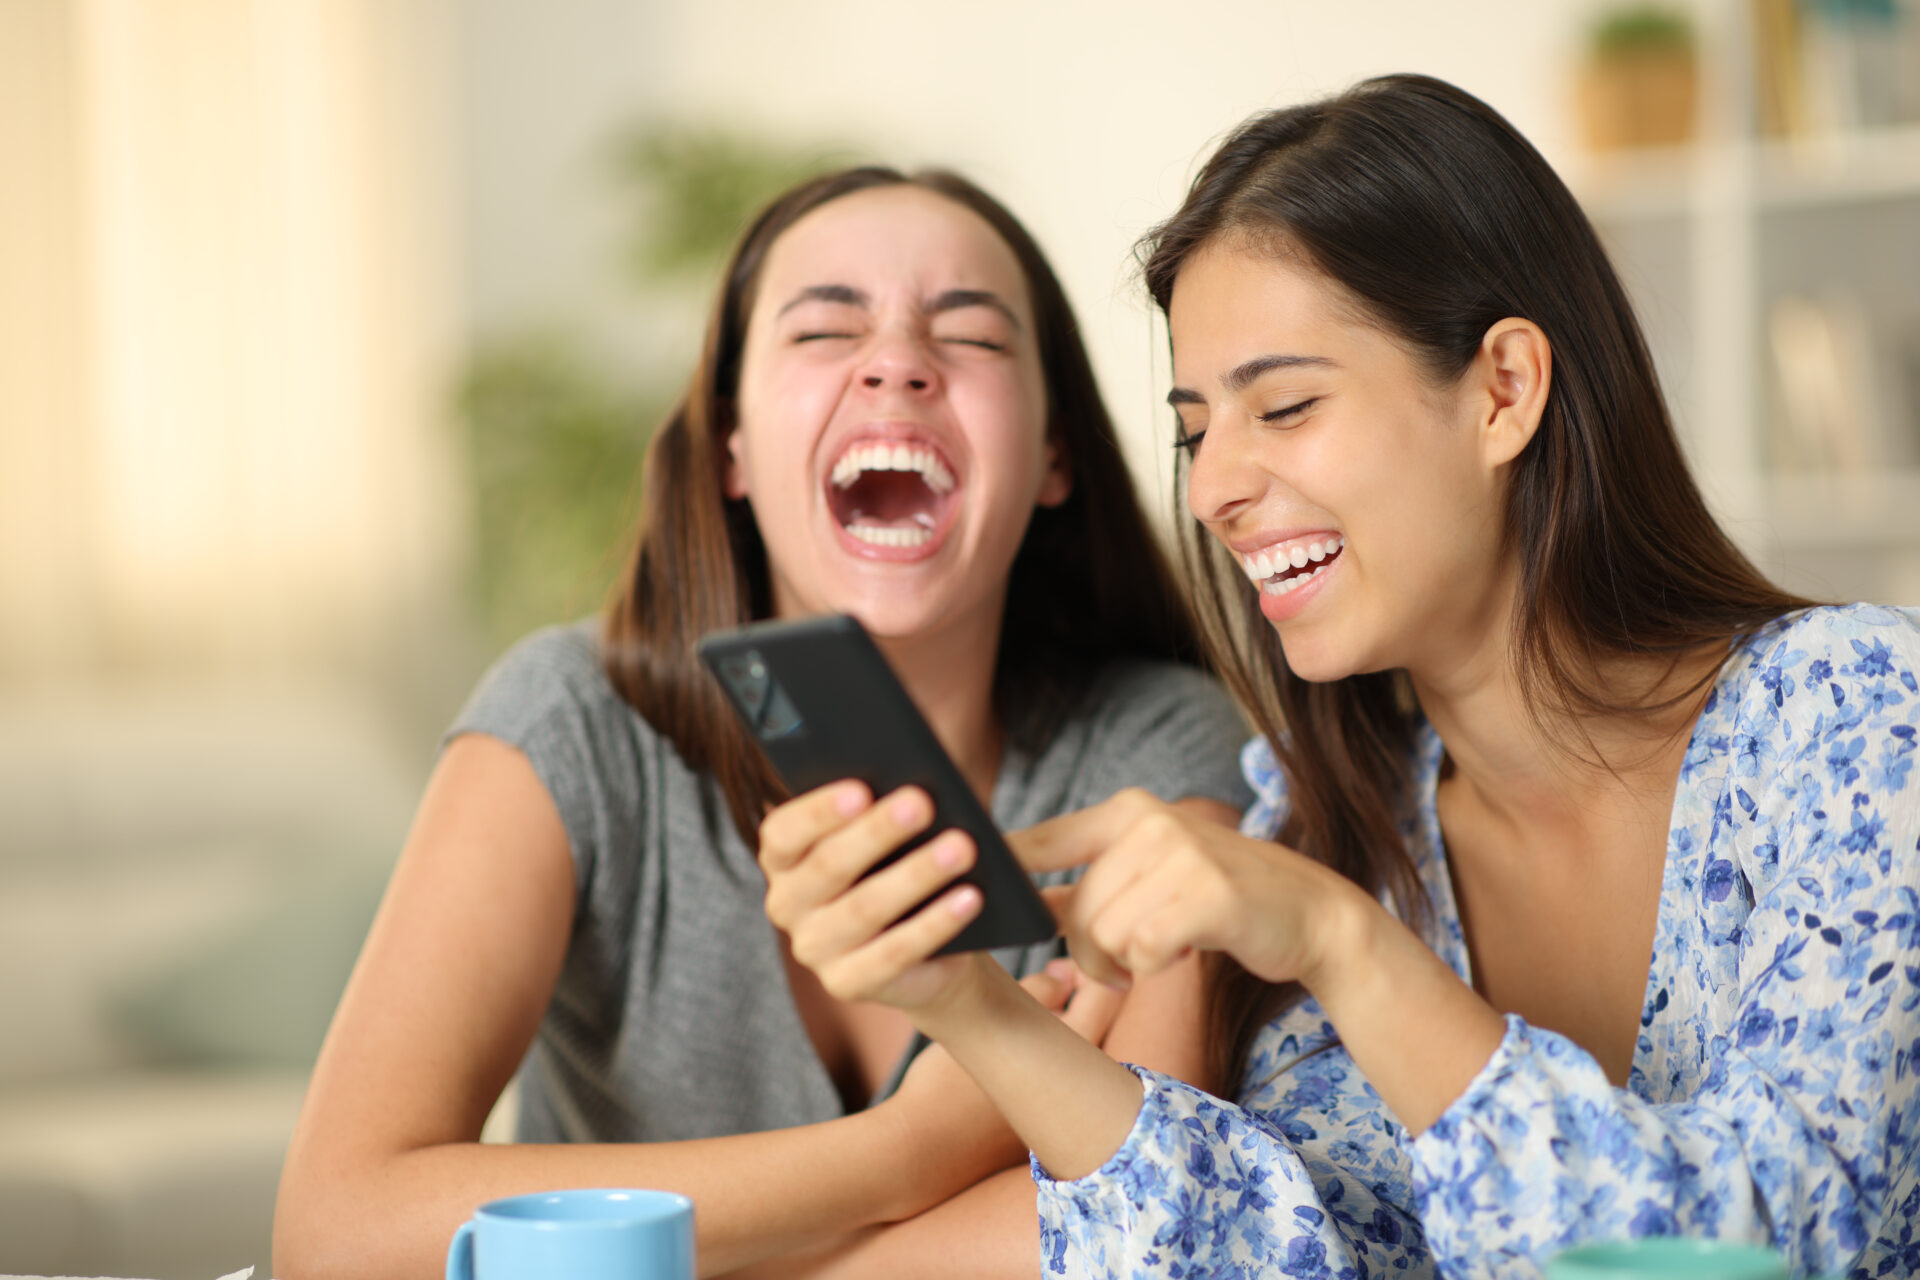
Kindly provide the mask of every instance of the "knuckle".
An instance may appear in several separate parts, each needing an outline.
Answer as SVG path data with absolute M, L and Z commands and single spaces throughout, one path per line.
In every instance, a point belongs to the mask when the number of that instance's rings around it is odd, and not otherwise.
M 845 965 L 830 965 L 818 971 L 822 987 L 835 999 L 843 1001 L 853 1001 L 861 998 L 865 993 Z
M 1183 833 L 1180 822 L 1174 814 L 1164 808 L 1157 807 L 1142 816 L 1137 828 L 1142 836 L 1157 845 L 1168 845 L 1177 843 Z
M 790 949 L 795 961 L 807 968 L 814 969 L 828 958 L 823 952 L 816 928 L 809 922 L 805 922 L 790 933 Z
M 1088 939 L 1099 952 L 1107 956 L 1117 955 L 1125 947 L 1127 940 L 1126 931 L 1110 920 L 1105 918 L 1092 922 L 1086 932 Z
M 782 885 L 775 884 L 770 886 L 763 900 L 764 911 L 770 921 L 784 930 L 789 930 L 788 907 L 787 895 L 782 891 Z

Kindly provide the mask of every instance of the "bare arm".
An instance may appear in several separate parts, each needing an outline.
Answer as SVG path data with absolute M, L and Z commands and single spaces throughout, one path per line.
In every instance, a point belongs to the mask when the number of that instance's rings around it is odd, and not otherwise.
M 1224 950 L 1267 981 L 1299 980 L 1321 1001 L 1357 1063 L 1410 1130 L 1422 1131 L 1464 1088 L 1500 1043 L 1502 1019 L 1411 934 L 1350 880 L 1290 850 L 1195 819 L 1141 792 L 1129 792 L 1085 811 L 1046 822 L 1019 837 L 1022 859 L 1033 870 L 1092 862 L 1064 917 L 1077 959 L 1096 978 L 1155 973 L 1199 950 Z M 980 910 L 978 891 L 948 885 L 972 853 L 963 836 L 946 832 L 881 871 L 860 875 L 925 823 L 931 806 L 909 789 L 864 808 L 835 786 L 796 799 L 774 811 L 762 826 L 761 860 L 769 875 L 769 908 L 793 937 L 794 951 L 838 997 L 879 999 L 900 1007 L 973 1075 L 1052 1174 L 1073 1179 L 1099 1168 L 1122 1144 L 1141 1107 L 1141 1083 L 1107 1055 L 1064 1030 L 995 966 L 973 957 L 936 957 L 938 948 Z M 896 924 L 902 911 L 931 898 L 929 905 Z M 1420 1045 L 1417 1064 L 1404 1050 Z
M 917 1280 L 1031 1278 L 1040 1266 L 1035 1189 L 1024 1160 L 906 1221 L 856 1232 L 824 1247 L 783 1256 L 732 1274 L 731 1280 Z M 1101 1046 L 1111 1059 L 1137 1063 L 1217 1093 L 1222 1086 L 1207 1073 L 1203 977 L 1197 957 L 1190 957 L 1154 975 L 1141 978 L 1129 989 Z M 1229 806 L 1209 799 L 1188 798 L 1175 807 L 1231 828 L 1237 816 Z M 1106 994 L 1095 987 L 1078 998 L 1100 998 Z
M 1021 1148 L 961 1075 L 865 1112 L 802 1128 L 687 1142 L 632 1145 L 478 1145 L 481 1124 L 533 1038 L 556 983 L 571 931 L 575 887 L 566 834 L 551 800 L 524 755 L 492 738 L 468 734 L 449 745 L 431 781 L 386 895 L 321 1051 L 283 1172 L 275 1221 L 275 1271 L 302 1280 L 438 1277 L 448 1239 L 477 1203 L 499 1196 L 564 1186 L 639 1185 L 679 1190 L 696 1200 L 701 1270 L 710 1274 L 877 1223 L 912 1215 L 1018 1159 Z

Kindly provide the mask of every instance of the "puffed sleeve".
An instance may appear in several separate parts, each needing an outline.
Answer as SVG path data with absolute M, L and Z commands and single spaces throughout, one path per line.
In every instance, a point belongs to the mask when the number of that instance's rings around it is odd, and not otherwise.
M 1912 618 L 1890 610 L 1819 610 L 1755 661 L 1750 684 L 1722 744 L 1728 763 L 1715 794 L 1706 849 L 1689 859 L 1670 851 L 1670 865 L 1695 868 L 1678 893 L 1709 926 L 1692 935 L 1661 927 L 1689 944 L 1642 1020 L 1657 1027 L 1670 1001 L 1695 1003 L 1695 1035 L 1674 1038 L 1665 1051 L 1671 1077 L 1693 1082 L 1676 1098 L 1658 1075 L 1615 1089 L 1592 1057 L 1568 1040 L 1510 1017 L 1502 1045 L 1464 1094 L 1413 1144 L 1415 1207 L 1444 1274 L 1503 1277 L 1580 1240 L 1669 1233 L 1769 1243 L 1789 1254 L 1796 1274 L 1915 1274 L 1920 1268 L 1913 1158 L 1920 1122 L 1915 1066 L 1920 1057 L 1920 865 L 1920 788 L 1912 782 L 1920 650 Z M 1750 911 L 1723 913 L 1749 897 Z
M 1291 1061 L 1251 1107 L 1232 1104 L 1154 1072 L 1133 1068 L 1143 1081 L 1143 1105 L 1123 1146 L 1103 1167 L 1075 1181 L 1053 1181 L 1035 1161 L 1044 1273 L 1093 1280 L 1200 1277 L 1419 1275 L 1427 1273 L 1429 1257 L 1418 1225 L 1410 1215 L 1402 1132 L 1367 1087 L 1311 1000 L 1289 1013 L 1255 1061 L 1255 1072 L 1269 1074 L 1275 1057 Z

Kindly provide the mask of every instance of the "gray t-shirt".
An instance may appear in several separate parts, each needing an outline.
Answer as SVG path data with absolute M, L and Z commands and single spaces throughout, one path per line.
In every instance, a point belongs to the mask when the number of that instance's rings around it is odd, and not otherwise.
M 531 1142 L 680 1140 L 792 1126 L 839 1117 L 845 1107 L 794 1006 L 777 934 L 763 913 L 764 877 L 733 827 L 717 783 L 685 766 L 675 748 L 618 695 L 604 674 L 590 623 L 541 630 L 516 645 L 486 676 L 448 734 L 483 732 L 523 751 L 556 804 L 570 841 L 578 890 L 570 945 L 552 1001 L 521 1069 L 519 1140 Z M 1242 810 L 1251 800 L 1236 763 L 1244 725 L 1218 686 L 1195 669 L 1128 661 L 1103 669 L 1078 712 L 1035 759 L 1008 748 L 994 789 L 992 816 L 1007 831 L 1098 802 L 1126 786 L 1142 786 L 1166 799 L 1205 795 Z M 1033 971 L 1057 952 L 1053 943 L 998 954 L 1017 975 Z

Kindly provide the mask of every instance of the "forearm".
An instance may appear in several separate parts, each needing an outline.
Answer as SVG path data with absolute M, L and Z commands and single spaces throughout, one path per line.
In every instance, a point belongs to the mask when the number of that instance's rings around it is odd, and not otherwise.
M 1430 1127 L 1462 1094 L 1498 1048 L 1506 1030 L 1502 1016 L 1458 976 L 1422 940 L 1373 901 L 1356 892 L 1330 908 L 1325 958 L 1301 978 L 1339 1035 L 1342 1045 L 1369 1082 L 1413 1136 Z
M 681 1192 L 695 1201 L 698 1256 L 703 1274 L 716 1274 L 867 1226 L 913 1214 L 962 1183 L 951 1169 L 931 1168 L 906 1127 L 887 1109 L 878 1108 L 841 1119 L 799 1128 L 690 1141 L 639 1144 L 491 1145 L 452 1142 L 388 1154 L 315 1153 L 290 1160 L 276 1216 L 275 1270 L 309 1280 L 338 1276 L 362 1280 L 422 1280 L 442 1274 L 447 1240 L 478 1203 L 503 1196 L 569 1186 L 642 1186 Z
M 895 1224 L 866 1229 L 838 1240 L 829 1248 L 798 1255 L 786 1255 L 728 1274 L 727 1280 L 1030 1280 L 1040 1269 L 1035 1186 L 1025 1163 L 990 1177 L 920 1215 Z
M 979 1084 L 1017 1134 L 1055 1177 L 1074 1178 L 1100 1167 L 1121 1147 L 1142 1104 L 1140 1079 L 1028 997 L 999 965 L 974 964 L 960 990 L 938 1008 L 915 1012 L 922 1032 L 941 1043 Z

